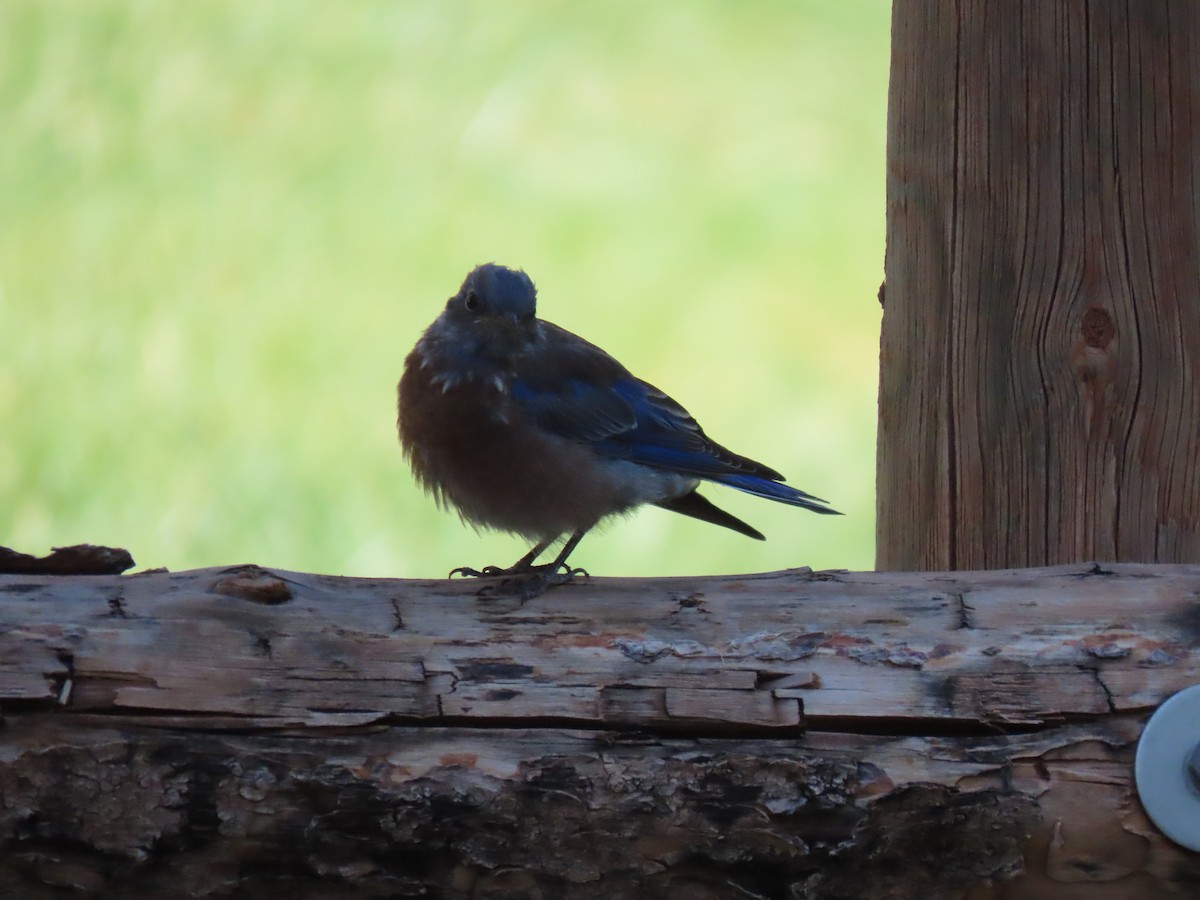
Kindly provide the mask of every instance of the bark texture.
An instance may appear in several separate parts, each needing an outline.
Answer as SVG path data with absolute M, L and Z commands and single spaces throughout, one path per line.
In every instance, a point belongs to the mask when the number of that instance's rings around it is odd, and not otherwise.
M 888 134 L 886 298 L 882 328 L 878 476 L 877 566 L 882 570 L 977 569 L 1097 561 L 1200 562 L 1200 160 L 1200 5 L 1156 0 L 1133 3 L 962 3 L 895 0 Z
M 597 579 L 555 590 L 532 602 L 477 598 L 470 583 L 346 579 L 243 567 L 127 576 L 0 576 L 0 841 L 0 893 L 5 896 L 727 898 L 1166 898 L 1200 885 L 1198 859 L 1157 834 L 1140 809 L 1131 784 L 1132 752 L 1146 714 L 1175 690 L 1200 680 L 1200 567 L 1121 566 L 953 574 L 793 573 L 702 579 Z

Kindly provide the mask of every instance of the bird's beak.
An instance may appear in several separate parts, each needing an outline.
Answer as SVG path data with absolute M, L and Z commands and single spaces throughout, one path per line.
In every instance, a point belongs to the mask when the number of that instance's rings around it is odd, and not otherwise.
M 533 317 L 521 317 L 517 314 L 511 312 L 503 314 L 501 325 L 506 336 L 524 342 L 532 340 L 535 334 Z

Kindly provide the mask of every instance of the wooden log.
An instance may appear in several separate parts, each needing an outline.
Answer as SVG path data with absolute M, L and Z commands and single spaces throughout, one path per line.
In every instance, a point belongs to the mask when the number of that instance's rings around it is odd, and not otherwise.
M 1194 199 L 1200 189 L 1200 156 L 1195 151 L 1196 122 L 1200 122 L 1200 5 L 1156 0 L 1133 3 L 965 3 L 895 0 L 888 133 L 886 295 L 882 325 L 878 449 L 877 567 L 882 570 L 999 568 L 1103 560 L 1200 563 L 1200 215 Z
M 1200 681 L 1200 566 L 1086 566 L 973 573 L 782 573 L 701 579 L 595 579 L 552 591 L 530 603 L 473 596 L 474 583 L 340 578 L 242 567 L 126 576 L 0 576 L 0 840 L 0 893 L 23 897 L 93 896 L 765 897 L 1172 898 L 1200 883 L 1198 859 L 1158 834 L 1140 810 L 1131 785 L 1131 756 L 1146 715 L 1172 692 Z

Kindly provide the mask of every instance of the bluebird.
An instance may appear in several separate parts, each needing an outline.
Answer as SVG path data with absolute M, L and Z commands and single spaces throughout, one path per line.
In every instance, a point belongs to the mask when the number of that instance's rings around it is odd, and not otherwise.
M 822 514 L 839 514 L 821 499 L 783 484 L 783 476 L 769 467 L 732 452 L 710 439 L 687 411 L 664 392 L 635 376 L 606 352 L 578 336 L 536 316 L 536 288 L 526 273 L 492 263 L 475 267 L 407 356 L 398 389 L 398 427 L 401 446 L 419 484 L 444 508 L 453 507 L 469 524 L 515 533 L 535 543 L 531 550 L 511 567 L 457 568 L 450 575 L 509 576 L 526 598 L 584 572 L 565 563 L 584 535 L 601 521 L 648 504 L 725 527 L 762 541 L 762 533 L 709 501 L 696 491 L 703 480 Z M 551 563 L 534 564 L 538 557 L 564 536 L 563 546 Z

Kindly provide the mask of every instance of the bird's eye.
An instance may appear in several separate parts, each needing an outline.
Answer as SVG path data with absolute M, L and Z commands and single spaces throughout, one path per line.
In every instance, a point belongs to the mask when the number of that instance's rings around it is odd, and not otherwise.
M 465 308 L 470 311 L 478 309 L 480 302 L 475 290 L 468 290 L 463 301 Z

